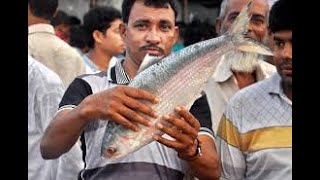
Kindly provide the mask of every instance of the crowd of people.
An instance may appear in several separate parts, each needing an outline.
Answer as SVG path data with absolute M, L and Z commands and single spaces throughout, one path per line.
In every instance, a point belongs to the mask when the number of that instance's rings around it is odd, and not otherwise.
M 101 6 L 90 9 L 81 20 L 58 9 L 58 0 L 28 0 L 28 180 L 116 180 L 164 179 L 168 180 L 263 179 L 292 179 L 292 22 L 292 10 L 288 0 L 277 0 L 270 8 L 267 0 L 222 0 L 219 15 L 214 26 L 205 20 L 197 19 L 186 25 L 181 34 L 177 21 L 178 12 L 174 0 L 123 0 L 121 12 L 112 6 Z M 189 110 L 182 106 L 174 108 L 175 113 L 163 117 L 164 123 L 159 123 L 154 127 L 165 135 L 154 137 L 154 141 L 121 159 L 111 160 L 101 156 L 101 146 L 108 122 L 113 121 L 133 131 L 139 131 L 138 125 L 151 126 L 146 117 L 157 117 L 157 113 L 149 104 L 159 103 L 157 97 L 148 91 L 127 86 L 137 75 L 146 55 L 165 57 L 195 43 L 227 34 L 236 18 L 249 1 L 251 2 L 249 10 L 250 18 L 245 36 L 271 49 L 274 56 L 264 56 L 237 50 L 224 54 L 219 60 L 214 73 L 204 88 L 200 97 L 193 104 Z

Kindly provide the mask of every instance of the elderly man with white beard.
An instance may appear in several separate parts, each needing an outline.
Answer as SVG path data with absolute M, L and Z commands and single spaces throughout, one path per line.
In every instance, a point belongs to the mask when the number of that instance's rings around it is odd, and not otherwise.
M 220 61 L 215 72 L 204 90 L 207 95 L 208 102 L 210 107 L 212 122 L 212 127 L 215 133 L 217 131 L 219 122 L 227 104 L 230 99 L 236 92 L 245 87 L 269 77 L 272 73 L 276 72 L 275 66 L 265 61 L 264 57 L 251 53 L 243 53 L 238 51 L 224 55 Z M 269 6 L 267 0 L 252 0 L 252 5 L 250 12 L 252 16 L 249 25 L 247 35 L 266 45 L 268 38 L 267 26 L 267 22 L 269 10 Z M 220 35 L 224 34 L 230 27 L 230 26 L 241 10 L 250 0 L 224 0 L 221 4 L 220 12 L 219 16 L 216 20 L 216 32 Z

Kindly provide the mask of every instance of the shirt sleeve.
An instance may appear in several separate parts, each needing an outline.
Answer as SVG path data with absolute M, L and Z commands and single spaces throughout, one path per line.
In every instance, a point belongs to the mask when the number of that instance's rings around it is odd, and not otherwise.
M 218 130 L 217 135 L 216 142 L 218 154 L 222 166 L 221 179 L 227 179 L 240 180 L 245 178 L 246 164 L 245 157 L 241 148 L 242 147 L 241 140 L 241 135 L 239 131 L 237 126 L 236 126 L 239 114 L 239 110 L 230 104 L 226 106 L 226 110 L 222 117 L 220 121 Z
M 61 101 L 59 105 L 59 110 L 66 108 L 73 108 L 75 107 L 82 102 L 83 99 L 92 94 L 92 90 L 90 85 L 84 80 L 80 78 L 76 78 L 69 86 L 63 96 Z
M 212 129 L 211 114 L 209 106 L 207 99 L 207 97 L 204 93 L 204 95 L 197 99 L 192 106 L 190 110 L 194 117 L 198 119 L 201 127 L 200 128 L 200 132 L 198 133 L 207 133 L 214 137 L 214 134 Z

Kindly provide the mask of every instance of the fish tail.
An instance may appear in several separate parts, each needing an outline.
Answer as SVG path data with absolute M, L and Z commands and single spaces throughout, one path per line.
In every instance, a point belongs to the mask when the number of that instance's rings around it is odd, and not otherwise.
M 247 33 L 248 27 L 251 18 L 251 14 L 250 16 L 249 11 L 252 5 L 252 1 L 249 1 L 247 4 L 241 11 L 230 27 L 229 34 L 234 35 L 243 35 Z
M 273 54 L 270 48 L 255 40 L 251 38 L 245 36 L 248 30 L 249 23 L 252 16 L 248 13 L 251 11 L 249 11 L 252 5 L 252 1 L 249 1 L 247 4 L 241 11 L 237 17 L 232 24 L 228 33 L 228 34 L 232 36 L 234 40 L 235 41 L 239 42 L 237 46 L 237 49 L 241 51 L 256 53 L 264 55 L 272 56 Z

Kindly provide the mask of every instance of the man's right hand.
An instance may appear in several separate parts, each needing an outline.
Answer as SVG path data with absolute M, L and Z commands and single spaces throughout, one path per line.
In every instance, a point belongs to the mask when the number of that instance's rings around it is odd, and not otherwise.
M 150 126 L 149 120 L 142 116 L 141 113 L 153 118 L 157 118 L 156 112 L 151 108 L 150 103 L 142 103 L 141 99 L 142 100 L 150 102 L 154 104 L 158 102 L 157 98 L 151 93 L 144 90 L 130 87 L 122 85 L 120 85 L 113 88 L 97 93 L 90 95 L 78 106 L 84 109 L 84 116 L 88 119 L 100 119 L 111 120 L 122 125 L 127 128 L 137 131 L 139 130 L 137 123 L 142 124 L 146 126 Z

